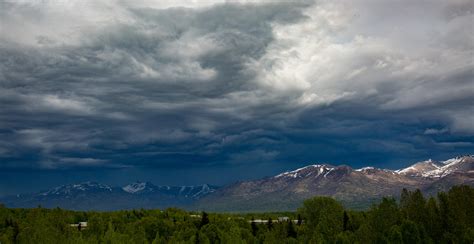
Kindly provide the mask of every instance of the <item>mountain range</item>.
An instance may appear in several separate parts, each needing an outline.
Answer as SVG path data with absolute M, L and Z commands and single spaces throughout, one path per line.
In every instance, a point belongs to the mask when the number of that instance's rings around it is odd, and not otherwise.
M 305 199 L 318 195 L 334 197 L 347 207 L 357 209 L 366 208 L 384 196 L 391 196 L 397 198 L 404 187 L 411 190 L 418 189 L 429 196 L 441 191 L 445 191 L 455 185 L 465 184 L 474 186 L 474 156 L 461 156 L 441 162 L 429 160 L 416 163 L 406 168 L 398 170 L 392 170 L 369 167 L 354 169 L 346 165 L 334 166 L 327 164 L 319 164 L 311 165 L 291 171 L 282 173 L 278 175 L 257 180 L 238 182 L 220 189 L 211 195 L 199 200 L 197 208 L 215 211 L 273 211 L 292 210 L 298 208 Z
M 445 191 L 455 185 L 464 184 L 474 186 L 474 156 L 468 155 L 454 158 L 441 162 L 430 160 L 418 162 L 406 168 L 397 170 L 382 169 L 371 167 L 355 169 L 345 165 L 335 166 L 328 164 L 315 164 L 261 179 L 237 182 L 223 187 L 218 187 L 209 185 L 189 186 L 156 186 L 149 182 L 137 182 L 121 187 L 114 187 L 94 182 L 59 186 L 49 190 L 37 193 L 0 198 L 0 202 L 9 207 L 35 207 L 39 205 L 50 208 L 55 207 L 82 210 L 110 210 L 140 208 L 155 208 L 178 207 L 197 210 L 220 211 L 278 211 L 295 210 L 305 199 L 319 195 L 334 197 L 347 207 L 357 209 L 365 208 L 385 196 L 391 196 L 397 198 L 404 187 L 411 190 L 418 189 L 429 196 L 441 191 Z
M 49 190 L 30 194 L 22 194 L 0 198 L 0 202 L 9 207 L 15 207 L 28 208 L 40 206 L 48 208 L 61 207 L 61 208 L 77 210 L 114 210 L 144 208 L 160 208 L 175 207 L 188 208 L 199 199 L 215 191 L 218 187 L 205 184 L 194 186 L 157 186 L 149 182 L 137 182 L 121 187 L 115 187 L 95 182 L 83 182 L 83 183 L 58 186 Z

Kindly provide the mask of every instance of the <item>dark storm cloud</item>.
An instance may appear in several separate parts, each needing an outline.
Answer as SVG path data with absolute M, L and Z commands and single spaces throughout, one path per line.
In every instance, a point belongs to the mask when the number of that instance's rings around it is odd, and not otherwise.
M 158 167 L 169 168 L 268 163 L 304 164 L 317 160 L 333 162 L 384 164 L 388 165 L 426 157 L 445 157 L 473 151 L 473 34 L 469 26 L 472 13 L 464 9 L 465 2 L 446 3 L 439 1 L 409 5 L 395 1 L 384 4 L 373 1 L 331 3 L 327 2 L 270 3 L 266 2 L 211 4 L 186 6 L 172 2 L 148 6 L 149 2 L 104 1 L 100 3 L 92 2 L 43 1 L 39 2 L 0 3 L 0 156 L 2 168 L 34 168 L 65 169 L 78 167 L 97 168 Z

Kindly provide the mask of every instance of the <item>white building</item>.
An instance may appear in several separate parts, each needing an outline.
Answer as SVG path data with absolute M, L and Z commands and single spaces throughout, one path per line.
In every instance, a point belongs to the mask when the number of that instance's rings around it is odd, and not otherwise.
M 87 228 L 88 222 L 80 222 L 76 224 L 70 224 L 71 227 L 74 227 L 79 228 L 79 225 L 81 229 L 83 229 Z

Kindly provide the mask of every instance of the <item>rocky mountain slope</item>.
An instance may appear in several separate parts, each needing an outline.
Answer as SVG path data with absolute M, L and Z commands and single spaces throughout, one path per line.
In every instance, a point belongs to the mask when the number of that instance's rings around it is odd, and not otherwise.
M 271 177 L 258 180 L 239 182 L 220 189 L 214 193 L 200 200 L 198 204 L 198 208 L 216 211 L 258 211 L 281 210 L 293 210 L 300 206 L 303 200 L 316 195 L 332 196 L 351 208 L 364 208 L 384 196 L 398 197 L 403 188 L 412 189 L 420 188 L 425 194 L 434 194 L 441 190 L 446 190 L 454 185 L 465 184 L 474 186 L 474 156 L 463 156 L 440 162 L 430 160 L 416 163 L 409 167 L 395 171 L 370 167 L 354 169 L 348 166 L 334 166 L 327 164 L 321 164 L 311 165 Z

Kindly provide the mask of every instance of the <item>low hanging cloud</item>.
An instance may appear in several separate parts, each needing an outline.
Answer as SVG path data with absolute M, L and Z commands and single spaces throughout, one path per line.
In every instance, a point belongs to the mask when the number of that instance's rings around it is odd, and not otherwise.
M 474 97 L 473 66 L 474 34 L 472 30 L 473 4 L 468 1 L 441 1 L 410 3 L 395 1 L 288 2 L 254 1 L 239 2 L 129 1 L 5 1 L 0 4 L 0 154 L 2 168 L 141 167 L 164 167 L 261 163 L 301 163 L 315 160 L 355 162 L 369 160 L 382 164 L 403 153 L 400 159 L 435 157 L 471 152 L 474 148 L 474 125 L 472 96 Z

